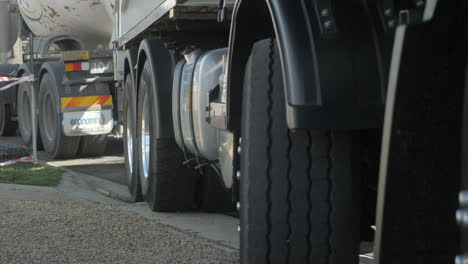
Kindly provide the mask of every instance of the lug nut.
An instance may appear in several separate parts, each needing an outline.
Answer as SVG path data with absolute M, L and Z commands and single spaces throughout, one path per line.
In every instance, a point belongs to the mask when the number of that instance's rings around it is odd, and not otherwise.
M 323 9 L 320 14 L 321 14 L 322 17 L 327 17 L 329 14 L 329 10 L 327 9 Z
M 328 20 L 324 22 L 324 26 L 327 30 L 328 29 L 332 28 L 333 24 L 334 23 L 330 20 Z
M 466 191 L 461 191 L 459 194 L 459 202 L 460 206 L 467 206 L 468 204 L 468 192 Z
M 465 255 L 459 255 L 455 257 L 455 264 L 468 264 L 468 257 Z
M 241 154 L 242 149 L 240 145 L 239 145 L 237 149 L 238 154 Z
M 384 12 L 385 15 L 387 16 L 391 16 L 392 12 L 392 9 L 388 8 L 390 9 L 386 9 Z
M 237 180 L 240 180 L 241 176 L 241 172 L 239 170 L 238 172 L 237 170 L 236 175 Z
M 468 211 L 465 209 L 461 209 L 456 211 L 456 219 L 459 225 L 468 225 Z
M 238 225 L 237 230 L 239 233 L 241 229 L 240 225 Z
M 236 205 L 237 210 L 239 211 L 240 209 L 240 202 L 237 202 Z

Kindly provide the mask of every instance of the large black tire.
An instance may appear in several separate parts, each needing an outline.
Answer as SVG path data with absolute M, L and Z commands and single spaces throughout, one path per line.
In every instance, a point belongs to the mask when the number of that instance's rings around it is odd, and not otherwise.
M 17 98 L 17 115 L 18 129 L 22 138 L 23 142 L 27 147 L 32 148 L 32 134 L 31 103 L 31 83 L 26 82 L 18 85 Z M 42 149 L 42 143 L 40 135 L 39 126 L 38 122 L 36 122 L 37 140 L 37 145 L 38 149 Z M 38 96 L 36 93 L 36 100 Z
M 56 80 L 57 76 L 52 76 L 53 73 L 46 72 L 41 79 L 38 104 L 39 119 L 38 117 L 40 133 L 45 151 L 50 158 L 57 159 L 61 159 L 72 158 L 76 156 L 80 142 L 80 137 L 70 137 L 63 134 L 61 127 L 61 119 L 60 114 L 58 111 L 61 107 L 59 90 L 58 89 L 58 83 L 62 82 Z
M 101 135 L 83 136 L 81 137 L 79 146 L 77 154 L 78 157 L 90 157 L 99 156 L 101 155 L 105 152 L 107 144 L 107 134 L 103 134 L 105 135 Z
M 11 120 L 11 110 L 9 105 L 1 104 L 0 105 L 0 136 L 11 136 L 15 135 L 17 127 L 17 123 L 16 122 Z
M 158 138 L 157 131 L 158 126 L 163 126 L 162 122 L 158 119 L 158 109 L 156 97 L 156 89 L 159 89 L 156 84 L 156 76 L 153 75 L 154 71 L 149 61 L 146 61 L 141 76 L 139 88 L 138 109 L 138 120 L 137 131 L 138 135 L 139 171 L 143 196 L 153 211 L 185 211 L 193 208 L 195 192 L 195 182 L 196 178 L 194 171 L 183 165 L 184 157 L 183 153 L 176 143 L 174 138 Z M 148 157 L 142 153 L 144 149 L 148 150 Z M 164 100 L 170 101 L 170 97 Z M 170 115 L 170 111 L 164 114 Z M 145 133 L 146 136 L 141 135 Z
M 139 202 L 143 200 L 138 170 L 137 155 L 137 145 L 136 118 L 136 91 L 133 84 L 132 77 L 129 73 L 125 79 L 124 85 L 123 108 L 123 132 L 124 154 L 127 181 L 127 185 L 133 202 Z
M 226 188 L 217 169 L 210 166 L 206 166 L 203 168 L 203 172 L 200 176 L 199 182 L 197 190 L 197 202 L 199 206 L 200 210 L 207 212 L 215 212 L 219 213 L 232 212 L 234 211 L 234 205 L 232 199 L 232 189 Z
M 275 40 L 269 39 L 255 43 L 246 71 L 243 100 L 242 133 L 240 214 L 241 218 L 241 263 L 246 264 L 278 263 L 351 264 L 358 263 L 359 241 L 359 177 L 352 177 L 351 146 L 351 134 L 346 132 L 324 131 L 289 131 L 286 122 L 285 99 L 280 60 Z

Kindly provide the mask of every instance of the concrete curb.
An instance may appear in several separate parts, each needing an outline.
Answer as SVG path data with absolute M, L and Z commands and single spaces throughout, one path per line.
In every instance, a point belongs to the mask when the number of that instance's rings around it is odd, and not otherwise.
M 131 197 L 126 186 L 83 173 L 77 172 L 62 166 L 55 165 L 53 161 L 51 162 L 41 160 L 37 163 L 65 170 L 61 181 L 55 189 L 65 193 L 70 196 L 77 199 L 102 203 L 107 204 L 115 203 L 113 201 L 120 203 L 131 203 Z M 109 199 L 103 199 L 98 196 L 104 196 Z

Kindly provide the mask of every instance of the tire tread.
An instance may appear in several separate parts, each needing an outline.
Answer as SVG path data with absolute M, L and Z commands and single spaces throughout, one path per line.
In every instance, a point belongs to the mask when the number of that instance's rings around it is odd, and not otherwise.
M 161 110 L 156 102 L 152 101 L 150 105 L 151 120 L 150 125 L 150 159 L 148 183 L 148 189 L 145 194 L 142 183 L 142 193 L 151 210 L 161 212 L 187 211 L 193 209 L 195 204 L 195 189 L 197 177 L 196 176 L 197 171 L 191 169 L 183 165 L 184 157 L 182 150 L 179 148 L 173 136 L 162 138 L 157 134 L 156 128 L 167 125 L 161 116 L 156 114 Z M 153 76 L 154 72 L 150 63 L 146 61 L 142 71 L 140 85 L 139 89 L 138 120 L 137 132 L 138 136 L 138 145 L 141 141 L 141 126 L 145 96 L 149 96 L 150 100 L 154 100 L 157 89 L 164 89 L 164 87 L 158 87 L 156 76 Z M 140 174 L 143 170 L 143 168 L 140 155 L 138 155 Z
M 38 112 L 39 128 L 38 133 L 42 139 L 41 141 L 48 156 L 54 159 L 66 159 L 73 158 L 76 156 L 80 143 L 80 137 L 74 137 L 66 136 L 61 129 L 60 120 L 57 120 L 57 128 L 56 139 L 53 141 L 48 141 L 45 133 L 45 129 L 43 121 L 44 115 L 41 111 L 45 93 L 50 92 L 54 97 L 56 105 L 60 105 L 60 92 L 54 80 L 62 77 L 60 72 L 56 72 L 53 71 L 45 73 L 41 79 L 38 101 Z
M 16 134 L 17 126 L 17 122 L 11 120 L 11 110 L 9 105 L 5 104 L 1 106 L 0 107 L 3 107 L 3 111 L 4 113 L 2 118 L 4 118 L 4 120 L 0 122 L 3 122 L 3 126 L 4 127 L 0 128 L 0 136 L 13 136 Z
M 243 154 L 241 158 L 242 171 L 241 190 L 241 264 L 280 263 L 305 263 L 324 264 L 357 263 L 358 259 L 357 249 L 358 245 L 356 230 L 344 230 L 343 227 L 358 228 L 354 220 L 356 213 L 343 207 L 355 205 L 358 199 L 351 201 L 346 200 L 352 194 L 345 187 L 352 185 L 351 174 L 350 150 L 351 138 L 349 132 L 322 131 L 309 131 L 305 130 L 291 131 L 287 128 L 284 98 L 284 92 L 279 53 L 274 39 L 268 39 L 255 43 L 247 68 L 243 107 L 243 130 L 242 134 Z

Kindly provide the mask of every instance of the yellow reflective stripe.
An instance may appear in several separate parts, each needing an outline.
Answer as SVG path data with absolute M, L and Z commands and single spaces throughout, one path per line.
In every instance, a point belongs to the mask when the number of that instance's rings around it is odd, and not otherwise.
M 66 105 L 70 104 L 68 103 L 74 98 L 72 97 L 63 97 L 65 98 L 61 98 L 61 104 L 62 108 L 66 108 Z
M 89 60 L 89 52 L 87 51 L 71 51 L 67 52 L 63 52 L 62 54 L 62 57 L 64 61 L 74 61 L 85 60 Z
M 62 108 L 80 107 L 84 107 L 102 105 L 100 106 L 107 105 L 112 105 L 112 96 L 110 95 L 104 95 L 102 96 L 93 96 L 71 97 L 67 97 L 61 98 L 61 104 Z

